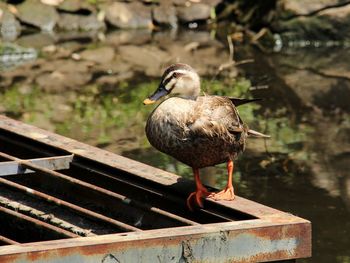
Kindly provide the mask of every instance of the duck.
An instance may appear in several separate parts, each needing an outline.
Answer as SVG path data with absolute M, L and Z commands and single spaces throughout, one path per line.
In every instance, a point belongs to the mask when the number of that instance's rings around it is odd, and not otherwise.
M 143 101 L 144 106 L 161 101 L 151 113 L 147 120 L 145 130 L 146 136 L 150 144 L 158 150 L 191 167 L 193 172 L 196 190 L 189 195 L 186 201 L 187 207 L 192 211 L 196 208 L 203 208 L 203 198 L 209 198 L 215 200 L 234 200 L 235 196 L 232 180 L 233 180 L 234 162 L 240 152 L 244 152 L 247 136 L 268 138 L 269 136 L 250 129 L 242 120 L 237 109 L 241 105 L 260 99 L 244 99 L 213 95 L 201 94 L 200 76 L 191 66 L 181 63 L 171 65 L 165 69 L 158 87 L 155 92 Z M 227 183 L 225 188 L 218 192 L 210 192 L 201 182 L 199 170 L 205 167 L 214 166 L 222 163 L 227 163 Z

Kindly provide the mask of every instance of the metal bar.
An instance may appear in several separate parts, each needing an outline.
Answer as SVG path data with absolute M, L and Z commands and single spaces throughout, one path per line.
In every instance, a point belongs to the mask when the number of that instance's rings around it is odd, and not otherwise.
M 5 197 L 6 193 L 4 193 L 6 189 L 2 188 L 0 191 L 1 192 L 0 197 L 0 205 L 9 209 L 31 217 L 47 223 L 76 234 L 80 236 L 96 236 L 96 234 L 92 233 L 90 229 L 86 228 L 82 228 L 63 219 L 56 215 L 56 208 L 54 213 L 47 213 L 41 210 L 34 208 L 32 204 L 29 206 L 23 203 L 24 199 L 19 202 L 10 196 L 9 195 L 10 199 Z M 24 194 L 25 198 L 28 199 L 28 196 Z
M 0 235 L 0 243 L 11 245 L 20 244 L 19 242 L 15 241 L 4 236 Z
M 52 170 L 56 170 L 69 169 L 71 163 L 74 155 L 72 154 L 73 155 L 62 156 L 48 157 L 44 158 L 40 158 L 25 160 L 35 165 L 46 168 Z M 18 161 L 7 161 L 3 162 L 0 162 L 0 176 L 4 176 L 18 174 L 33 173 L 34 171 L 26 168 L 19 164 Z
M 107 179 L 116 181 L 116 184 L 121 185 L 125 184 L 126 185 L 136 189 L 136 191 L 143 191 L 147 192 L 147 194 L 152 196 L 152 199 L 157 201 L 157 205 L 162 199 L 166 199 L 171 201 L 178 205 L 184 205 L 184 200 L 180 197 L 175 195 L 168 192 L 157 190 L 152 189 L 152 187 L 146 187 L 141 185 L 140 183 L 129 181 L 123 178 L 113 176 L 102 171 L 96 169 L 92 167 L 81 164 L 80 165 L 79 160 L 72 165 L 81 169 L 88 169 L 88 171 L 101 175 Z M 209 211 L 203 208 L 201 208 L 196 215 L 200 217 L 206 218 L 207 222 L 211 218 L 216 218 L 216 220 L 221 222 L 224 221 L 232 221 L 232 219 L 216 213 L 216 214 Z M 180 216 L 179 220 L 190 225 L 195 225 L 200 223 Z M 98 181 L 99 182 L 103 181 L 100 178 Z M 177 213 L 181 213 L 183 211 L 177 211 Z M 167 213 L 170 213 L 174 215 L 175 214 L 167 211 Z M 184 218 L 187 221 L 183 221 Z M 137 200 L 133 200 L 134 202 Z M 157 208 L 161 210 L 163 209 Z
M 2 152 L 0 152 L 0 156 L 17 162 L 21 165 L 37 172 L 46 174 L 66 180 L 74 184 L 76 184 L 94 191 L 99 192 L 112 197 L 124 203 L 140 208 L 144 210 L 151 211 L 159 215 L 164 216 L 188 225 L 198 225 L 198 223 L 188 219 L 184 218 L 154 207 L 150 207 L 139 202 L 135 200 L 132 200 L 124 196 L 94 185 L 85 182 L 54 171 L 48 169 L 43 167 L 40 167 L 26 160 L 22 160 L 18 158 Z M 125 227 L 129 225 L 123 223 L 121 224 L 125 224 Z M 135 229 L 131 231 L 136 231 Z
M 10 181 L 0 177 L 0 183 L 8 186 L 20 191 L 25 192 L 37 198 L 42 199 L 46 201 L 54 203 L 57 205 L 65 207 L 77 213 L 88 217 L 94 220 L 99 220 L 105 223 L 112 225 L 117 228 L 129 231 L 142 231 L 135 227 L 131 226 L 119 221 L 100 214 L 73 204 L 38 191 L 35 190 Z
M 265 262 L 298 258 L 310 256 L 310 236 L 310 224 L 271 224 L 258 219 L 245 222 L 240 221 L 206 225 L 145 231 L 141 233 L 132 232 L 126 235 L 119 234 L 80 238 L 63 241 L 49 241 L 39 245 L 13 246 L 5 249 L 0 247 L 0 262 L 19 263 L 34 258 L 39 262 L 133 262 L 137 263 L 148 262 L 237 262 Z
M 55 235 L 59 238 L 65 238 L 63 237 L 74 238 L 79 237 L 79 235 L 75 234 L 52 225 L 46 223 L 28 216 L 22 214 L 11 210 L 0 206 L 0 213 L 2 213 L 2 216 L 7 215 L 11 217 L 11 218 L 15 218 L 20 221 L 25 222 L 33 227 L 40 228 L 38 229 L 43 229 L 49 233 L 53 235 Z M 28 229 L 30 231 L 31 229 L 32 228 Z

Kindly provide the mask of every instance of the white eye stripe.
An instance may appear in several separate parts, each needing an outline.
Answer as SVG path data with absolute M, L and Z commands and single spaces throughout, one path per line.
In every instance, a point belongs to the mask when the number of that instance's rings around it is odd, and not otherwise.
M 169 73 L 168 74 L 168 75 L 164 77 L 163 82 L 164 83 L 170 78 L 174 75 L 173 74 L 179 73 L 180 74 L 190 74 L 191 72 L 187 70 L 179 69 L 172 71 Z
M 177 80 L 175 79 L 170 80 L 165 86 L 165 89 L 168 91 L 172 88 L 174 84 Z

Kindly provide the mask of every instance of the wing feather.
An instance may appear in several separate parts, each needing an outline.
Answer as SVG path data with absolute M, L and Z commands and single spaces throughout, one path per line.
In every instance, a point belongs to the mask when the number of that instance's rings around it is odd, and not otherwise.
M 243 123 L 240 118 L 237 110 L 229 98 L 225 97 L 215 96 L 203 96 L 199 102 L 197 103 L 197 107 L 194 109 L 191 123 L 187 124 L 192 135 L 198 137 L 213 137 L 220 136 L 224 137 L 229 136 L 229 137 L 236 133 L 240 133 L 244 131 L 244 127 Z

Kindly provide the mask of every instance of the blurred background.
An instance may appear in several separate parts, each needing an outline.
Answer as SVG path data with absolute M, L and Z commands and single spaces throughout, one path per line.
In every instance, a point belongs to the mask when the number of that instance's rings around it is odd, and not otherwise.
M 242 0 L 231 1 L 219 0 L 114 1 L 92 0 L 16 0 L 0 2 L 1 41 L 0 46 L 0 113 L 19 120 L 140 161 L 192 179 L 192 172 L 190 168 L 159 152 L 149 145 L 144 132 L 145 122 L 153 107 L 141 103 L 157 86 L 164 68 L 174 62 L 188 63 L 198 71 L 202 78 L 202 88 L 206 93 L 251 98 L 264 98 L 260 103 L 244 105 L 239 108 L 242 118 L 251 128 L 271 135 L 271 140 L 250 139 L 245 152 L 236 162 L 234 180 L 235 192 L 239 195 L 261 203 L 311 220 L 313 225 L 313 258 L 300 262 L 350 262 L 350 52 L 350 2 L 343 0 L 302 1 L 294 0 L 270 0 L 264 1 Z M 226 169 L 224 165 L 205 169 L 201 173 L 206 184 L 219 188 L 226 184 Z

